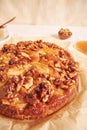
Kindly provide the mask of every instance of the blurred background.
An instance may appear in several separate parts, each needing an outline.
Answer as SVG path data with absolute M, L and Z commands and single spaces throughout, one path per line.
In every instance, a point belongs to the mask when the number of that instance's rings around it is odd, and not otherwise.
M 60 25 L 67 26 L 87 26 L 87 0 L 0 0 L 0 23 L 2 23 L 7 20 L 15 16 L 16 16 L 16 19 L 11 23 L 14 24 L 20 24 L 37 25 L 55 25 L 62 26 Z

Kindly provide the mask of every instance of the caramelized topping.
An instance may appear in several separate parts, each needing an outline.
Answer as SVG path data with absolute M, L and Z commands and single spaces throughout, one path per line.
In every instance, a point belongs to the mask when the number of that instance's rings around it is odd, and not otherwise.
M 12 44 L 8 45 L 6 43 L 0 51 L 0 56 L 1 54 L 0 61 L 0 86 L 3 90 L 2 101 L 5 105 L 10 103 L 13 107 L 13 105 L 20 109 L 24 108 L 27 104 L 35 106 L 38 103 L 44 103 L 48 102 L 53 95 L 62 95 L 64 91 L 68 89 L 69 87 L 74 85 L 77 79 L 78 69 L 78 65 L 73 59 L 68 52 L 57 46 L 57 45 L 45 42 L 41 41 L 31 41 L 21 42 L 17 43 L 17 45 Z M 17 105 L 20 104 L 20 107 Z

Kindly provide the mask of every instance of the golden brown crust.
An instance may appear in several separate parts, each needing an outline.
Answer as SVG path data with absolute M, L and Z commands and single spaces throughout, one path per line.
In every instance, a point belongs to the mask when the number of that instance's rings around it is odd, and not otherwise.
M 22 119 L 36 119 L 44 117 L 51 114 L 60 109 L 66 104 L 71 101 L 76 94 L 77 93 L 78 85 L 78 63 L 74 61 L 74 60 L 70 54 L 62 48 L 54 44 L 45 42 L 44 42 L 40 40 L 38 41 L 26 41 L 17 43 L 17 45 L 12 44 L 8 45 L 6 43 L 0 51 L 0 104 L 0 112 L 1 114 L 11 118 Z

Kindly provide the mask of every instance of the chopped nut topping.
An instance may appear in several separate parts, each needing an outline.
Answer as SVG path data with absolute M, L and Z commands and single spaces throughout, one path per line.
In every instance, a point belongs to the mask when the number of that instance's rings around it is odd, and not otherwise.
M 69 38 L 72 34 L 72 33 L 69 29 L 65 29 L 61 28 L 58 33 L 58 34 L 60 38 L 61 39 L 65 39 Z
M 40 83 L 38 89 L 37 87 L 35 91 L 37 95 L 37 96 L 41 101 L 45 102 L 49 101 L 48 100 L 52 95 L 54 91 L 52 86 L 50 86 L 52 85 L 47 82 L 42 82 Z
M 24 88 L 29 89 L 33 84 L 33 78 L 31 77 L 26 77 L 24 80 L 23 87 L 26 87 Z

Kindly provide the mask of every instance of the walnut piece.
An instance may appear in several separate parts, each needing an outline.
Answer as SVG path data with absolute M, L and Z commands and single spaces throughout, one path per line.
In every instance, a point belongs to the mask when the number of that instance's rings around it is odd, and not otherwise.
M 65 29 L 61 28 L 58 33 L 60 39 L 64 39 L 62 40 L 69 38 L 72 34 L 72 32 L 68 29 L 67 28 Z

